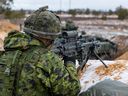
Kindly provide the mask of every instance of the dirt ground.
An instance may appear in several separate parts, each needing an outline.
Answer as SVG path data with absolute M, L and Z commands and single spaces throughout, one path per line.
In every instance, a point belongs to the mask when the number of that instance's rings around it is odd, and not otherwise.
M 113 37 L 112 41 L 116 43 L 117 45 L 118 43 L 118 47 L 117 58 L 116 60 L 128 60 L 128 36 L 118 35 L 120 36 L 117 36 Z
M 117 58 L 116 60 L 128 60 L 128 51 L 126 52 Z
M 10 31 L 15 30 L 19 30 L 19 26 L 16 25 L 11 23 L 9 20 L 0 20 L 0 50 L 3 50 L 3 43 L 4 39 L 8 34 Z

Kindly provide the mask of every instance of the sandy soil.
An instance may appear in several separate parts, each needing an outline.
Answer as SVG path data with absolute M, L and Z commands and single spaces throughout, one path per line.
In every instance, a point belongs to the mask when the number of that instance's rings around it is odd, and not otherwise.
M 11 30 L 19 30 L 19 26 L 16 25 L 9 22 L 11 21 L 8 20 L 0 20 L 0 50 L 3 50 L 3 43 L 4 39 L 8 34 Z

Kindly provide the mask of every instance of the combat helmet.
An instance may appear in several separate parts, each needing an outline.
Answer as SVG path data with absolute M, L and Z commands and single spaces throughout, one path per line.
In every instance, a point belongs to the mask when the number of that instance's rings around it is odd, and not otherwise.
M 72 20 L 68 20 L 64 22 L 66 23 L 64 24 L 62 24 L 62 30 L 65 31 L 71 31 L 79 29 L 78 28 L 74 23 Z
M 60 20 L 58 16 L 52 12 L 47 10 L 48 8 L 48 6 L 44 6 L 46 7 L 42 7 L 40 8 L 31 15 L 28 17 L 26 19 L 24 23 L 24 32 L 39 38 L 52 39 L 52 40 L 57 36 L 58 36 L 61 29 L 60 22 Z

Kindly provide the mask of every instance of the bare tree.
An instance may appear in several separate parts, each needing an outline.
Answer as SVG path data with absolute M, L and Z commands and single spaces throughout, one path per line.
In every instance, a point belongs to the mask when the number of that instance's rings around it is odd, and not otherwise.
M 10 6 L 13 2 L 13 0 L 0 0 L 0 13 L 7 9 L 8 9 L 12 8 Z
M 13 0 L 0 0 L 0 6 L 6 7 L 4 6 L 10 6 L 11 3 L 13 3 Z

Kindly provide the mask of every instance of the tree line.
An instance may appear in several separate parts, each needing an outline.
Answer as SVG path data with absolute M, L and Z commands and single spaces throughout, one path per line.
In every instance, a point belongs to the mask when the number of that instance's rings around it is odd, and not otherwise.
M 121 6 L 117 7 L 114 11 L 110 9 L 111 10 L 106 11 L 100 10 L 95 10 L 87 8 L 88 9 L 71 9 L 67 11 L 62 11 L 60 10 L 55 12 L 59 14 L 61 13 L 65 13 L 70 14 L 75 17 L 77 14 L 82 14 L 91 15 L 89 14 L 97 16 L 102 15 L 102 18 L 100 19 L 107 19 L 107 16 L 110 15 L 117 15 L 119 20 L 121 20 L 128 19 L 128 9 Z
M 25 10 L 21 9 L 22 10 L 12 10 L 11 7 L 12 3 L 13 5 L 13 0 L 0 0 L 0 14 L 5 16 L 3 17 L 6 19 L 18 19 L 26 17 L 25 16 Z
M 63 10 L 54 11 L 59 14 L 61 13 L 65 13 L 70 14 L 75 17 L 77 14 L 82 14 L 91 15 L 89 14 L 97 16 L 100 15 L 102 15 L 102 19 L 106 19 L 107 15 L 117 15 L 120 20 L 128 19 L 128 9 L 121 6 L 117 7 L 114 12 L 112 9 L 111 11 L 111 9 L 107 11 L 99 10 L 93 10 L 88 8 L 86 9 L 71 9 L 67 11 L 61 11 Z M 28 12 L 28 10 L 24 10 L 23 9 L 19 10 L 11 10 L 11 5 L 13 4 L 13 0 L 0 0 L 0 14 L 3 14 L 5 18 L 9 19 L 18 18 L 24 18 L 26 13 L 26 11 Z M 31 14 L 32 11 L 29 10 Z

